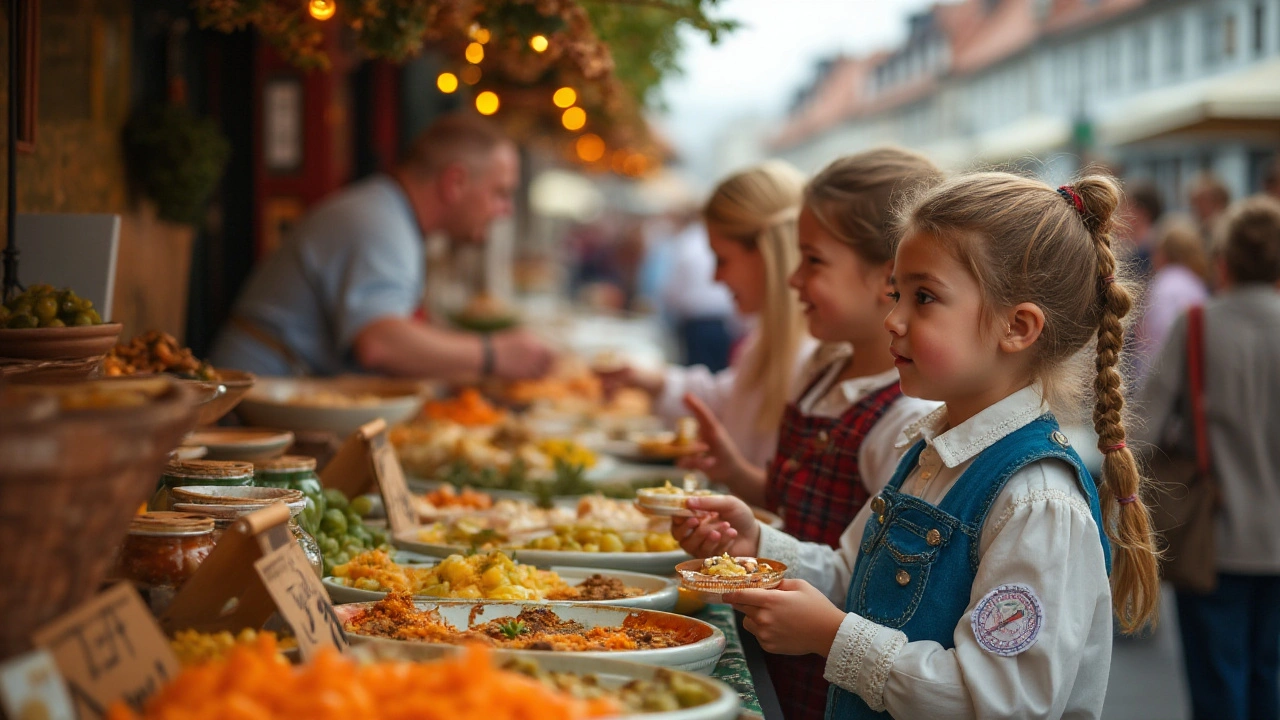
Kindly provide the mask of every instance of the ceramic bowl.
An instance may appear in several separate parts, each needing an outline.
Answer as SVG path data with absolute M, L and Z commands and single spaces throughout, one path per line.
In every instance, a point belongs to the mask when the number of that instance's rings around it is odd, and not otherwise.
M 185 445 L 207 447 L 207 452 L 204 459 L 213 460 L 233 460 L 250 461 L 268 459 L 281 456 L 294 441 L 293 432 L 256 428 L 212 427 L 199 429 L 188 435 L 184 441 Z
M 237 414 L 249 425 L 283 429 L 297 432 L 312 431 L 330 432 L 344 438 L 366 423 L 381 418 L 390 425 L 416 417 L 431 389 L 420 382 L 371 377 L 353 377 L 326 379 L 305 379 L 260 377 L 236 408 Z M 349 397 L 376 396 L 372 401 L 330 405 L 314 404 L 313 399 L 326 394 L 336 394 Z
M 677 563 L 691 559 L 687 553 L 680 549 L 663 552 L 591 552 L 515 549 L 508 551 L 516 553 L 521 562 L 544 568 L 563 566 L 670 575 Z M 394 535 L 394 543 L 398 548 L 435 557 L 443 558 L 455 554 L 464 554 L 470 551 L 468 547 L 425 543 L 417 538 L 418 530 L 410 530 Z
M 702 573 L 703 560 L 697 559 L 682 562 L 675 567 L 681 578 L 681 585 L 683 589 L 699 593 L 707 602 L 720 602 L 724 593 L 749 589 L 769 589 L 777 587 L 785 577 L 787 566 L 781 562 L 760 557 L 759 562 L 768 563 L 773 570 L 741 576 L 710 576 Z
M 0 329 L 0 357 L 7 358 L 39 360 L 71 360 L 104 355 L 114 347 L 123 327 L 120 323 L 105 323 L 96 325 L 56 328 Z

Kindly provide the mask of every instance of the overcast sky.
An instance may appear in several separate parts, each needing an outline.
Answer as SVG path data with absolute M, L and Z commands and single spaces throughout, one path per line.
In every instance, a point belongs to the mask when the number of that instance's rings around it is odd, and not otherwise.
M 930 0 L 725 0 L 713 14 L 740 21 L 743 25 L 713 46 L 702 36 L 688 33 L 681 62 L 685 74 L 665 81 L 662 91 L 669 110 L 657 118 L 661 129 L 690 163 L 695 174 L 705 165 L 710 149 L 727 124 L 744 117 L 757 116 L 773 120 L 781 118 L 798 89 L 812 78 L 817 60 L 840 52 L 859 55 L 890 46 L 905 36 L 907 14 L 930 5 Z

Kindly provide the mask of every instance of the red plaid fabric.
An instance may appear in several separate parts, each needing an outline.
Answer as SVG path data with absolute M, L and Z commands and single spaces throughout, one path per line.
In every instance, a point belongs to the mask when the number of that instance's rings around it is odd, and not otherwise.
M 866 435 L 901 395 L 899 383 L 895 383 L 870 394 L 852 406 L 839 418 L 816 417 L 803 414 L 794 402 L 786 408 L 780 432 L 777 454 L 769 469 L 766 492 L 768 508 L 784 517 L 786 532 L 803 541 L 818 542 L 838 548 L 840 537 L 869 496 L 859 472 L 858 454 Z M 766 663 L 786 720 L 821 720 L 825 713 L 828 684 L 824 679 L 825 659 L 817 655 L 789 656 L 766 654 Z

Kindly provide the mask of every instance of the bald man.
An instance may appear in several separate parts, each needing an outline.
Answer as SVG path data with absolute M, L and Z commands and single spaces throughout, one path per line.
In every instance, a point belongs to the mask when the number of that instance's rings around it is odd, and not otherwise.
M 454 115 L 440 118 L 420 136 L 395 170 L 354 184 L 324 201 L 302 220 L 284 244 L 254 270 L 216 342 L 211 359 L 216 367 L 247 370 L 262 375 L 334 375 L 350 372 L 449 380 L 490 376 L 511 379 L 542 376 L 553 359 L 548 349 L 528 332 L 519 330 L 482 336 L 435 327 L 413 318 L 424 292 L 424 238 L 442 232 L 454 243 L 482 243 L 493 220 L 511 214 L 519 161 L 515 146 L 490 124 L 474 116 Z

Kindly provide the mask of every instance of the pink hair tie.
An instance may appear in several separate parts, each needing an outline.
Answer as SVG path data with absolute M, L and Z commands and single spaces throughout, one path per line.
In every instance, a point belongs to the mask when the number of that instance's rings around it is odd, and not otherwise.
M 1137 493 L 1129 496 L 1123 497 L 1117 497 L 1117 502 L 1122 505 L 1130 504 L 1137 501 L 1138 497 Z
M 1086 213 L 1084 204 L 1082 199 L 1071 185 L 1062 185 L 1056 191 L 1065 199 L 1071 202 L 1079 215 L 1083 217 Z
M 1101 450 L 1105 454 L 1109 454 L 1126 448 L 1127 444 L 1124 442 L 1120 442 L 1120 443 L 1113 445 L 1105 447 Z
M 1107 275 L 1109 276 L 1104 276 L 1101 280 L 1104 286 L 1108 286 L 1114 283 L 1115 279 L 1115 275 Z

